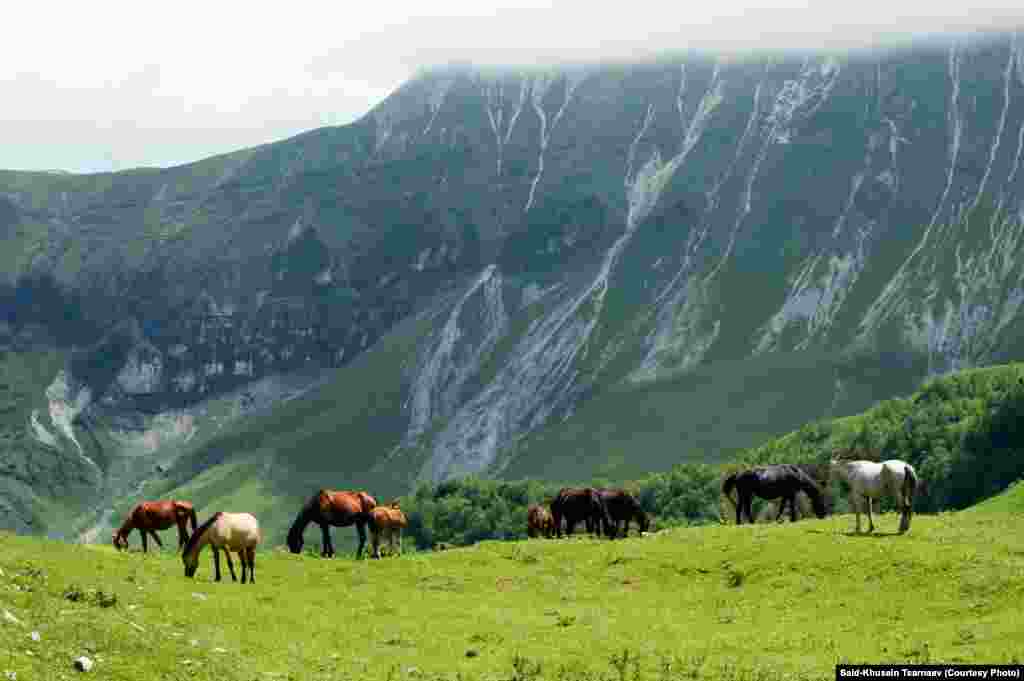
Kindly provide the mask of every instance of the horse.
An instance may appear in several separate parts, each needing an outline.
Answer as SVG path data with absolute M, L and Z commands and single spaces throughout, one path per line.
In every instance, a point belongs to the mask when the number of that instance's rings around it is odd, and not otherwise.
M 178 528 L 178 550 L 182 549 L 189 539 L 187 524 L 191 522 L 192 531 L 196 532 L 197 524 L 196 515 L 193 505 L 187 501 L 174 500 L 142 501 L 133 508 L 120 528 L 112 534 L 112 543 L 117 550 L 128 549 L 128 535 L 136 528 L 141 536 L 143 551 L 148 553 L 147 533 L 153 537 L 159 547 L 164 546 L 155 531 L 167 529 L 176 524 Z
M 830 462 L 830 469 L 849 484 L 851 489 L 850 497 L 856 516 L 856 532 L 861 533 L 861 523 L 860 516 L 862 504 L 866 505 L 870 533 L 874 531 L 871 506 L 874 499 L 879 499 L 884 495 L 891 495 L 896 501 L 901 513 L 899 531 L 901 535 L 910 529 L 913 499 L 918 480 L 915 469 L 908 463 L 897 459 L 886 460 L 879 463 L 864 460 L 844 461 L 833 459 Z
M 551 538 L 554 533 L 554 522 L 551 514 L 548 509 L 541 505 L 532 505 L 528 507 L 527 518 L 527 535 L 532 538 L 542 535 L 547 538 Z
M 754 523 L 751 505 L 755 495 L 767 500 L 783 497 L 776 520 L 780 519 L 786 504 L 789 503 L 791 523 L 796 521 L 796 507 L 795 500 L 797 492 L 804 492 L 811 500 L 817 518 L 824 518 L 826 514 L 826 507 L 822 490 L 814 480 L 796 466 L 791 464 L 772 464 L 758 467 L 730 474 L 723 482 L 722 492 L 736 509 L 736 525 L 741 524 L 743 515 L 746 515 L 750 523 Z M 738 490 L 739 502 L 733 500 L 732 491 L 734 487 Z
M 588 533 L 597 534 L 602 528 L 609 538 L 614 537 L 613 524 L 602 498 L 594 488 L 565 488 L 560 490 L 550 505 L 550 509 L 554 526 L 558 537 L 562 537 L 562 518 L 566 523 L 566 535 L 572 535 L 575 525 L 581 521 L 585 522 Z
M 310 522 L 315 522 L 320 526 L 323 538 L 321 557 L 333 557 L 335 553 L 329 530 L 330 526 L 345 527 L 355 524 L 360 541 L 356 553 L 356 559 L 360 557 L 366 542 L 366 526 L 370 521 L 369 512 L 377 506 L 375 498 L 364 491 L 344 491 L 321 489 L 308 500 L 296 517 L 287 535 L 287 544 L 292 553 L 300 553 L 303 546 L 303 531 Z
M 613 522 L 615 535 L 628 536 L 630 522 L 634 519 L 637 523 L 639 533 L 646 532 L 649 526 L 649 519 L 634 496 L 625 490 L 617 488 L 601 488 L 597 490 Z
M 401 539 L 402 531 L 407 525 L 406 515 L 400 510 L 399 502 L 396 500 L 385 506 L 377 506 L 370 511 L 370 520 L 369 524 L 371 535 L 373 558 L 380 559 L 379 547 L 381 535 L 386 535 L 388 542 L 388 554 L 392 555 L 394 551 L 394 540 L 397 534 L 398 544 L 398 555 L 401 555 Z
M 187 543 L 182 554 L 186 577 L 193 578 L 198 568 L 199 556 L 203 548 L 209 543 L 213 552 L 215 571 L 215 581 L 221 581 L 220 560 L 220 549 L 224 550 L 233 581 L 238 581 L 233 566 L 231 551 L 236 552 L 242 565 L 242 577 L 241 582 L 245 584 L 248 570 L 248 583 L 254 583 L 254 563 L 255 547 L 262 542 L 262 533 L 258 522 L 254 516 L 248 513 L 239 513 L 217 512 L 195 531 Z

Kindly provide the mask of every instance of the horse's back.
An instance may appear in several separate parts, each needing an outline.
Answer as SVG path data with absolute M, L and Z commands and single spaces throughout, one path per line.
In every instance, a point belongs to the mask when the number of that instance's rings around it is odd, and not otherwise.
M 223 512 L 217 520 L 215 529 L 216 537 L 220 544 L 235 550 L 254 546 L 262 542 L 262 533 L 258 520 L 251 513 L 235 513 Z

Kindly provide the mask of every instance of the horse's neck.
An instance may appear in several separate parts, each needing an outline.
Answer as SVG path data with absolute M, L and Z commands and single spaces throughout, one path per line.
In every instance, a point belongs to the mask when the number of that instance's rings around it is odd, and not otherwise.
M 314 518 L 319 516 L 319 510 L 311 504 L 302 509 L 296 518 L 289 532 L 289 536 L 301 535 L 310 522 L 314 521 Z
M 131 515 L 129 516 L 118 530 L 118 536 L 127 536 L 135 527 Z
M 210 535 L 214 525 L 210 525 L 196 540 L 195 545 L 191 552 L 193 557 L 198 557 L 204 547 L 211 542 Z

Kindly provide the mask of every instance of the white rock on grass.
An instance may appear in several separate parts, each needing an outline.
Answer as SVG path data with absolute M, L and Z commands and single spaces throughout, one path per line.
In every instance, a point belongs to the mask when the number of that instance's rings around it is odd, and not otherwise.
M 41 636 L 39 632 L 37 631 L 31 631 L 30 636 L 31 640 L 37 642 L 41 640 Z
M 87 672 L 91 670 L 94 665 L 93 661 L 89 658 L 85 656 L 80 657 L 75 659 L 74 664 L 75 669 L 82 672 Z
M 6 622 L 10 624 L 18 625 L 22 625 L 22 622 L 15 617 L 15 616 L 5 609 L 2 614 L 2 619 Z

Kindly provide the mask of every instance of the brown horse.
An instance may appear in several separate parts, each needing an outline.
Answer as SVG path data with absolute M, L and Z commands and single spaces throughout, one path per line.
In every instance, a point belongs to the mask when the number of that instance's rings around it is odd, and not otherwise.
M 366 541 L 366 526 L 370 521 L 370 513 L 377 505 L 375 498 L 364 491 L 344 491 L 321 489 L 309 499 L 298 514 L 287 535 L 287 544 L 292 553 L 300 553 L 303 546 L 303 531 L 310 522 L 318 524 L 321 528 L 323 540 L 321 557 L 333 557 L 335 553 L 329 530 L 330 526 L 341 527 L 355 525 L 359 539 L 356 558 L 360 558 Z
M 533 538 L 542 535 L 547 538 L 552 538 L 555 528 L 552 516 L 548 509 L 541 505 L 532 505 L 528 508 L 527 519 L 527 532 L 529 537 Z
M 394 541 L 397 534 L 398 544 L 398 550 L 397 555 L 401 555 L 401 539 L 402 531 L 407 525 L 406 515 L 400 510 L 399 502 L 396 500 L 385 506 L 378 506 L 370 511 L 370 527 L 373 557 L 380 559 L 380 539 L 382 534 L 386 536 L 388 541 L 388 555 L 394 555 Z
M 615 536 L 628 536 L 630 521 L 635 520 L 638 526 L 638 532 L 642 533 L 647 531 L 649 524 L 649 519 L 634 496 L 625 490 L 617 488 L 601 488 L 597 490 L 603 501 L 611 518 L 615 525 Z
M 113 546 L 119 550 L 128 549 L 128 537 L 133 529 L 138 529 L 141 536 L 143 551 L 148 553 L 147 533 L 152 536 L 161 549 L 163 545 L 156 531 L 169 529 L 173 525 L 177 525 L 179 538 L 178 549 L 180 550 L 188 541 L 187 523 L 191 522 L 192 531 L 195 532 L 197 528 L 196 514 L 192 504 L 187 501 L 171 500 L 141 502 L 133 508 L 120 528 L 112 534 Z
M 596 534 L 603 530 L 610 539 L 614 536 L 614 526 L 607 509 L 601 497 L 594 488 L 566 488 L 561 489 L 551 503 L 550 508 L 555 529 L 558 537 L 562 537 L 562 518 L 566 523 L 566 535 L 572 535 L 575 525 L 581 521 L 585 522 L 588 532 Z

